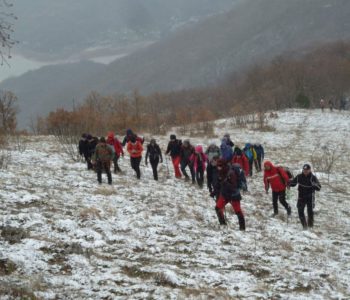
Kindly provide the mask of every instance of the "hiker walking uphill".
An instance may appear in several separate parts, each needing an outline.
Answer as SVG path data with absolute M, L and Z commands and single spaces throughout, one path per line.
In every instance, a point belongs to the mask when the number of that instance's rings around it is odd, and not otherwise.
M 313 227 L 314 223 L 314 213 L 313 211 L 314 207 L 315 195 L 315 191 L 321 191 L 321 185 L 318 180 L 316 176 L 312 173 L 310 164 L 305 164 L 303 167 L 302 173 L 298 175 L 288 183 L 292 187 L 298 186 L 298 200 L 297 205 L 299 218 L 304 229 Z M 304 215 L 305 206 L 307 206 L 308 221 L 306 221 L 305 214 Z
M 158 181 L 158 166 L 159 162 L 162 163 L 163 161 L 161 150 L 155 139 L 151 139 L 150 143 L 147 145 L 147 149 L 145 161 L 146 167 L 148 164 L 148 158 L 150 162 L 152 167 L 152 168 L 154 180 Z
M 93 155 L 93 160 L 96 165 L 97 176 L 98 182 L 100 185 L 102 182 L 102 173 L 103 169 L 106 172 L 108 180 L 108 184 L 112 185 L 112 177 L 110 169 L 112 158 L 113 160 L 113 152 L 109 145 L 106 142 L 105 138 L 103 137 L 102 136 L 99 142 L 96 147 L 94 157 Z
M 217 166 L 218 160 L 220 159 L 220 155 L 216 155 L 209 160 L 207 168 L 207 186 L 209 191 L 210 197 L 214 198 L 216 202 L 217 201 L 220 191 L 219 180 L 219 176 Z
M 215 209 L 217 214 L 220 225 L 226 225 L 224 211 L 226 204 L 230 203 L 232 207 L 238 218 L 240 230 L 245 230 L 245 220 L 244 215 L 241 209 L 240 201 L 242 197 L 241 196 L 240 190 L 247 191 L 247 186 L 246 179 L 244 173 L 237 164 L 232 165 L 228 163 L 223 159 L 219 159 L 217 162 L 219 195 L 217 200 Z
M 181 150 L 182 142 L 175 137 L 177 136 L 173 134 L 171 135 L 170 136 L 170 140 L 166 151 L 166 155 L 170 155 L 173 165 L 176 179 L 177 178 L 181 178 L 182 176 L 181 172 L 180 171 L 180 163 L 181 159 L 180 154 Z
M 137 179 L 140 179 L 141 177 L 140 165 L 142 158 L 143 147 L 140 141 L 136 136 L 132 136 L 129 141 L 127 145 L 127 150 L 130 155 L 130 161 L 132 169 L 136 172 Z
M 230 141 L 227 137 L 224 137 L 221 142 L 220 149 L 221 154 L 221 158 L 222 158 L 227 161 L 225 162 L 229 162 L 232 160 L 233 156 L 233 150 Z
M 138 141 L 143 145 L 144 141 L 144 138 L 138 137 L 137 134 L 134 133 L 131 129 L 127 129 L 126 134 L 123 140 L 122 145 L 123 147 L 126 146 L 131 139 L 131 138 L 135 138 Z
M 231 147 L 233 150 L 234 144 L 231 139 L 230 135 L 227 133 L 224 135 L 224 139 L 226 140 L 227 145 Z
M 114 173 L 121 172 L 121 170 L 118 164 L 118 163 L 120 156 L 124 156 L 124 153 L 122 145 L 118 139 L 115 136 L 113 132 L 110 132 L 107 137 L 107 144 L 108 144 L 113 148 L 114 152 L 113 162 L 114 164 Z
M 249 175 L 249 162 L 247 158 L 243 152 L 240 148 L 236 147 L 234 151 L 234 155 L 232 160 L 232 164 L 233 163 L 239 164 L 241 168 L 244 172 L 246 177 L 250 176 Z
M 250 177 L 253 176 L 253 165 L 256 159 L 257 159 L 257 155 L 255 150 L 252 144 L 247 143 L 244 148 L 243 150 L 245 155 L 248 159 L 249 163 L 249 175 Z
M 264 159 L 265 155 L 264 149 L 262 145 L 260 144 L 256 144 L 253 146 L 256 153 L 257 159 L 255 161 L 255 167 L 257 172 L 261 172 L 262 170 L 262 163 Z
M 195 151 L 192 155 L 190 159 L 191 163 L 192 163 L 194 172 L 195 174 L 195 178 L 199 187 L 201 188 L 203 187 L 204 179 L 204 173 L 206 169 L 207 156 L 203 153 L 203 147 L 199 145 L 195 147 Z
M 192 182 L 193 183 L 195 183 L 195 175 L 193 165 L 193 161 L 192 163 L 191 158 L 195 151 L 194 147 L 191 144 L 189 140 L 185 140 L 182 145 L 181 147 L 180 154 L 180 159 L 181 171 L 184 176 L 185 176 L 185 180 L 188 181 L 190 178 L 186 170 L 187 166 L 189 168 L 191 176 Z
M 268 195 L 269 188 L 271 187 L 272 193 L 273 210 L 274 210 L 273 216 L 278 215 L 278 201 L 283 205 L 287 212 L 288 216 L 292 215 L 291 214 L 291 208 L 286 200 L 286 189 L 290 178 L 286 171 L 281 167 L 277 167 L 273 165 L 269 160 L 264 163 L 264 178 L 265 190 Z
M 211 143 L 205 152 L 206 156 L 207 154 L 208 162 L 210 162 L 212 161 L 214 157 L 220 157 L 221 154 L 220 149 L 215 143 Z
M 90 170 L 94 167 L 93 166 L 91 160 L 91 153 L 90 149 L 89 140 L 88 139 L 89 135 L 84 133 L 81 138 L 79 142 L 78 148 L 79 150 L 79 154 L 84 157 L 85 161 L 87 164 L 87 169 Z

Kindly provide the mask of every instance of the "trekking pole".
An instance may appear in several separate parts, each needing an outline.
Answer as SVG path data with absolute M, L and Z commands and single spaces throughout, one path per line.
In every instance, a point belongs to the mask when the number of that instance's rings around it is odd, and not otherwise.
M 170 173 L 168 163 L 168 157 L 166 154 L 165 158 L 167 171 L 167 177 L 169 180 L 170 176 Z

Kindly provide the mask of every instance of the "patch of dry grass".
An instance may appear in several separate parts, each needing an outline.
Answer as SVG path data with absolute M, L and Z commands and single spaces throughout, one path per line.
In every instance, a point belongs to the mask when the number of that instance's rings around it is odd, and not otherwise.
M 94 219 L 96 218 L 101 219 L 100 210 L 94 207 L 88 207 L 90 208 L 85 208 L 81 210 L 79 215 L 82 220 Z

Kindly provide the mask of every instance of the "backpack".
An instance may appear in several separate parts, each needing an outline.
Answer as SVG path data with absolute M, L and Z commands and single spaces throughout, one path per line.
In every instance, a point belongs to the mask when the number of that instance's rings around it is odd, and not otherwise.
M 110 162 L 110 161 L 113 157 L 113 152 L 110 146 L 111 145 L 105 144 L 102 144 L 98 145 L 96 153 L 97 155 L 98 160 L 99 160 L 102 162 Z
M 243 190 L 243 191 L 247 191 L 247 184 L 245 176 L 243 170 L 238 166 L 233 166 L 235 165 L 231 166 L 230 165 L 230 170 L 227 177 L 227 181 L 229 184 L 229 186 L 224 187 L 223 194 L 225 198 L 228 198 L 232 200 L 241 200 L 241 195 L 240 191 Z
M 252 161 L 254 157 L 253 158 L 253 154 L 251 150 L 252 149 L 246 149 L 244 152 L 249 161 Z
M 282 166 L 278 166 L 280 167 L 277 167 L 277 171 L 280 177 L 283 184 L 286 185 L 287 185 L 287 181 L 286 183 L 280 171 L 281 169 L 285 171 L 285 172 L 288 176 L 289 179 L 293 179 L 294 177 L 293 173 L 292 172 L 290 169 L 290 168 Z
M 227 145 L 226 141 L 223 141 L 220 147 L 221 153 L 222 158 L 226 160 L 227 161 L 231 161 L 233 157 L 233 151 L 231 146 Z

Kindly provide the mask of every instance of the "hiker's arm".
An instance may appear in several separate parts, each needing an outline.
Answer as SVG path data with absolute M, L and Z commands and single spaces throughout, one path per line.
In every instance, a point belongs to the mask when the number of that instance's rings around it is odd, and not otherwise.
M 295 176 L 292 180 L 289 181 L 289 186 L 294 187 L 298 184 L 298 176 L 300 175 Z
M 319 181 L 316 176 L 312 175 L 312 185 L 313 187 L 316 191 L 320 191 L 321 189 L 321 185 Z

